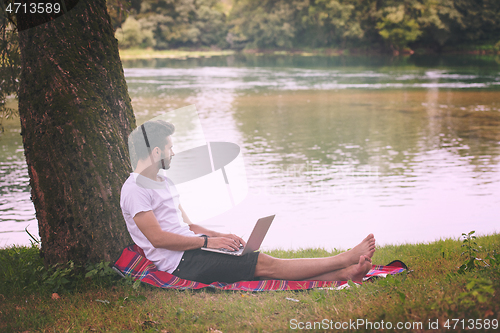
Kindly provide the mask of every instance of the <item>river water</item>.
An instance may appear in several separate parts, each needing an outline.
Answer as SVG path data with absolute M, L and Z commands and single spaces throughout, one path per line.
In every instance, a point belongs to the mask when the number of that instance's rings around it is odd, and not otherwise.
M 170 110 L 192 104 L 196 105 L 206 139 L 210 141 L 230 141 L 241 146 L 249 191 L 244 201 L 224 214 L 200 223 L 217 230 L 227 230 L 248 237 L 257 218 L 276 213 L 276 218 L 263 244 L 264 249 L 276 248 L 293 249 L 312 247 L 349 248 L 372 231 L 380 244 L 428 242 L 441 238 L 456 237 L 472 230 L 484 235 L 498 232 L 500 224 L 500 63 L 498 59 L 482 57 L 413 57 L 406 58 L 372 57 L 232 56 L 204 59 L 124 61 L 125 74 L 138 124 Z M 18 121 L 8 121 L 0 138 L 0 247 L 30 243 L 25 228 L 37 236 L 36 220 L 30 199 L 28 179 Z

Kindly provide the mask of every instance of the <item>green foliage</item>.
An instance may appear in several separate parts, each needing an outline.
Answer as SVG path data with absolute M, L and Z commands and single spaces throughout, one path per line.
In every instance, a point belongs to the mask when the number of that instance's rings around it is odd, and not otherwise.
M 488 255 L 485 259 L 489 261 L 489 263 L 487 267 L 492 267 L 490 268 L 497 271 L 500 270 L 500 253 L 494 253 L 496 254 Z
M 138 47 L 142 48 L 149 47 L 160 50 L 172 47 L 189 46 L 216 46 L 223 47 L 227 46 L 225 40 L 227 32 L 225 15 L 219 1 L 213 0 L 172 0 L 168 1 L 144 0 L 140 4 L 140 9 L 127 18 L 116 32 L 120 47 L 124 49 Z
M 138 47 L 150 47 L 154 45 L 154 38 L 152 30 L 144 29 L 142 28 L 141 23 L 132 17 L 128 17 L 124 22 L 121 27 L 121 28 L 117 30 L 116 35 L 117 38 L 121 47 L 125 48 Z
M 306 8 L 305 3 L 299 0 L 290 1 L 278 0 L 268 0 L 264 1 L 254 0 L 245 0 L 241 1 L 236 1 L 230 16 L 230 23 L 231 29 L 227 39 L 233 48 L 240 48 L 244 46 L 248 48 L 289 48 L 293 47 L 293 41 L 298 26 L 296 21 L 298 10 Z
M 482 303 L 488 302 L 494 294 L 494 290 L 493 283 L 490 279 L 482 278 L 470 278 L 466 286 L 467 291 L 463 292 L 459 295 L 459 299 L 462 304 L 473 305 L 477 302 Z
M 402 50 L 406 48 L 410 42 L 415 41 L 422 33 L 420 27 L 415 18 L 411 17 L 409 13 L 411 11 L 406 8 L 404 4 L 400 4 L 397 6 L 389 6 L 381 10 L 380 19 L 376 26 L 376 27 L 383 39 L 387 41 L 392 49 L 397 50 Z
M 92 264 L 91 263 L 86 266 L 85 279 L 92 281 L 92 284 L 96 286 L 108 287 L 117 283 L 118 276 L 116 271 L 112 268 L 109 262 L 102 262 L 98 263 Z M 135 282 L 130 279 L 124 279 L 124 283 L 131 285 Z
M 462 233 L 461 239 L 462 245 L 460 246 L 466 250 L 461 253 L 461 257 L 465 257 L 465 262 L 459 267 L 458 272 L 459 274 L 463 274 L 467 272 L 473 272 L 477 270 L 485 270 L 492 271 L 497 273 L 500 269 L 500 254 L 493 252 L 492 254 L 488 254 L 486 258 L 484 259 L 477 257 L 477 255 L 481 248 L 476 241 L 475 231 L 471 231 L 468 233 Z
M 442 0 L 438 1 L 426 0 L 420 10 L 421 15 L 417 19 L 418 22 L 422 31 L 420 42 L 430 46 L 434 45 L 441 47 L 453 40 L 454 28 L 462 25 L 462 15 L 456 8 L 453 0 Z
M 359 6 L 359 2 L 351 1 L 325 0 L 318 0 L 309 4 L 307 11 L 302 17 L 302 21 L 305 25 L 305 30 L 300 34 L 309 39 L 311 43 L 310 46 L 340 46 L 345 47 L 347 42 L 362 39 L 365 33 L 362 27 L 363 21 L 360 15 L 364 12 Z
M 42 278 L 41 283 L 48 287 L 52 292 L 60 292 L 69 291 L 74 289 L 78 282 L 78 278 L 75 265 L 72 261 L 69 261 L 66 265 L 58 264 L 48 269 L 41 267 L 38 270 L 42 272 Z
M 42 275 L 43 261 L 39 254 L 39 248 L 35 246 L 29 247 L 16 247 L 0 250 L 0 282 L 0 294 L 4 295 L 10 293 L 11 290 L 22 291 L 35 289 L 38 284 L 42 279 Z
M 112 22 L 113 28 L 115 30 L 122 25 L 127 18 L 130 13 L 132 5 L 132 1 L 128 0 L 107 0 L 106 2 L 108 14 L 109 14 Z
M 64 264 L 57 264 L 51 267 L 46 268 L 40 255 L 39 247 L 35 243 L 30 247 L 14 247 L 0 250 L 0 279 L 2 282 L 0 285 L 0 294 L 7 295 L 14 291 L 18 293 L 21 291 L 28 292 L 38 291 L 53 292 L 71 292 L 82 288 L 97 287 L 108 287 L 113 285 L 122 284 L 128 285 L 136 289 L 140 286 L 140 281 L 134 281 L 129 278 L 122 278 L 111 268 L 109 262 L 92 263 L 88 263 L 85 268 L 81 267 L 70 261 Z
M 468 233 L 469 234 L 462 233 L 463 243 L 461 247 L 465 247 L 465 251 L 461 253 L 461 256 L 466 256 L 466 260 L 460 267 L 458 272 L 462 274 L 468 271 L 473 271 L 477 268 L 476 262 L 477 258 L 476 257 L 476 253 L 480 251 L 476 248 L 477 244 L 476 240 L 476 236 L 474 236 L 475 230 Z
M 457 42 L 479 40 L 498 40 L 500 32 L 500 2 L 497 0 L 455 0 L 455 7 L 461 16 L 461 19 L 455 27 L 456 35 Z
M 147 300 L 147 299 L 144 295 L 140 295 L 140 294 L 138 295 L 132 295 L 124 297 L 119 297 L 117 302 L 119 306 L 123 306 L 127 304 L 127 303 L 136 302 L 143 302 Z
M 79 267 L 70 261 L 64 265 L 58 264 L 48 269 L 42 267 L 37 270 L 42 271 L 42 276 L 40 284 L 48 288 L 53 292 L 71 292 L 82 286 L 107 287 L 118 284 L 132 285 L 133 289 L 138 289 L 140 285 L 140 280 L 134 281 L 129 278 L 122 279 L 113 269 L 109 262 L 91 263 L 87 264 L 85 268 Z
M 487 44 L 487 52 L 500 52 L 500 1 L 496 0 L 291 0 L 236 0 L 232 1 L 212 0 L 107 0 L 107 7 L 121 48 L 152 48 L 159 50 L 188 47 L 207 47 L 241 49 L 341 48 L 348 54 L 348 48 L 364 48 L 379 49 L 396 53 L 414 48 L 440 50 L 475 45 L 472 49 L 481 50 Z M 5 109 L 5 96 L 15 94 L 17 88 L 11 89 L 6 86 L 16 86 L 20 69 L 14 65 L 9 67 L 12 72 L 7 76 L 1 71 L 0 77 L 14 79 L 0 81 L 0 116 L 9 117 L 14 115 L 13 110 Z M 10 48 L 2 47 L 2 57 L 8 49 L 12 64 L 18 63 L 18 52 L 14 50 L 15 41 Z
M 500 254 L 493 253 L 491 256 L 489 253 L 485 260 L 476 257 L 482 247 L 477 244 L 477 238 L 474 230 L 467 233 L 462 233 L 461 240 L 462 244 L 461 247 L 465 249 L 460 256 L 465 256 L 466 260 L 459 268 L 458 273 L 465 276 L 467 278 L 465 286 L 466 291 L 460 293 L 458 297 L 460 304 L 470 308 L 475 307 L 479 304 L 489 302 L 494 297 L 495 289 L 495 285 L 490 277 L 493 276 L 496 280 L 499 276 L 500 260 Z M 448 276 L 451 278 L 452 274 Z
M 383 279 L 378 280 L 378 285 L 385 287 L 395 293 L 396 293 L 402 304 L 403 303 L 404 304 L 406 300 L 406 294 L 402 291 L 400 290 L 403 282 L 406 280 L 408 272 L 403 272 L 402 276 L 398 276 L 388 275 Z
M 363 46 L 374 47 L 384 44 L 393 50 L 401 50 L 414 46 L 420 46 L 439 49 L 447 45 L 456 45 L 456 43 L 476 43 L 481 40 L 497 42 L 500 30 L 500 2 L 493 0 L 476 1 L 462 0 L 384 0 L 380 1 L 370 0 L 357 1 L 351 0 L 327 0 L 295 1 L 271 0 L 262 1 L 252 0 L 237 0 L 234 4 L 229 20 L 230 32 L 229 36 L 233 46 L 270 48 L 277 47 L 343 47 Z M 272 36 L 268 36 L 265 32 L 272 32 Z
M 318 303 L 319 302 L 321 303 L 326 301 L 327 297 L 327 292 L 324 290 L 313 290 L 311 293 L 311 297 L 313 300 L 313 301 Z
M 18 114 L 14 109 L 6 107 L 6 97 L 13 96 L 17 97 L 19 83 L 20 69 L 20 58 L 17 34 L 14 28 L 14 24 L 3 17 L 3 21 L 0 22 L 0 134 L 5 130 L 2 125 L 4 119 L 12 118 L 14 116 Z

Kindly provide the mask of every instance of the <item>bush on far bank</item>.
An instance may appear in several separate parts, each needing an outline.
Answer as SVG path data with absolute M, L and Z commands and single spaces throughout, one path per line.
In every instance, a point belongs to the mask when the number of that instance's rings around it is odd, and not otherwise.
M 500 3 L 496 0 L 485 0 L 480 3 L 469 1 L 427 0 L 410 0 L 406 1 L 390 0 L 379 1 L 373 0 L 354 1 L 350 0 L 318 0 L 305 2 L 301 0 L 237 0 L 174 0 L 169 2 L 157 0 L 132 0 L 128 8 L 128 18 L 124 10 L 116 10 L 122 2 L 109 0 L 108 6 L 116 31 L 116 36 L 122 49 L 151 47 L 157 50 L 188 47 L 194 48 L 211 47 L 222 49 L 282 49 L 305 48 L 332 48 L 336 49 L 365 48 L 380 49 L 397 54 L 415 49 L 426 49 L 439 52 L 452 48 L 471 46 L 473 50 L 486 48 L 490 51 L 500 51 Z

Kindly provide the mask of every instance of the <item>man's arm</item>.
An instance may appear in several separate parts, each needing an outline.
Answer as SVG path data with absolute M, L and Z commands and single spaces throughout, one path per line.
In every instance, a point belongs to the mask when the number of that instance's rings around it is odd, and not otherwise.
M 152 210 L 146 212 L 140 212 L 135 215 L 133 219 L 140 230 L 142 232 L 155 248 L 163 248 L 176 251 L 182 251 L 194 249 L 203 247 L 204 239 L 200 237 L 193 237 L 180 235 L 162 230 Z
M 133 218 L 140 231 L 142 232 L 155 248 L 163 248 L 176 251 L 183 251 L 200 248 L 204 245 L 204 238 L 193 236 L 184 236 L 162 230 L 153 212 L 154 211 L 138 212 Z M 207 247 L 211 248 L 215 248 L 238 249 L 239 245 L 234 239 L 226 237 L 216 237 L 218 236 L 208 238 Z

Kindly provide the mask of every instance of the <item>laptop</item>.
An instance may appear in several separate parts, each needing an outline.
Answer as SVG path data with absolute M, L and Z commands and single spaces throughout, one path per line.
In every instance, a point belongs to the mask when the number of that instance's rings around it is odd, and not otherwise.
M 237 256 L 241 256 L 255 251 L 259 249 L 262 242 L 275 216 L 275 215 L 266 217 L 260 218 L 257 222 L 245 246 L 240 248 L 239 250 L 216 249 L 210 248 L 201 248 L 202 250 L 231 255 Z

